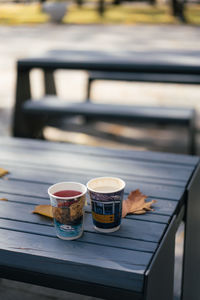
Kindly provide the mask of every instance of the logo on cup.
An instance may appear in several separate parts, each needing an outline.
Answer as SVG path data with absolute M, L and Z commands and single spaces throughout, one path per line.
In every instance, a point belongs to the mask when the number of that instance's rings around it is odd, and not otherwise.
M 72 230 L 73 232 L 74 228 L 72 226 L 68 225 L 61 225 L 60 228 L 66 230 L 71 231 Z

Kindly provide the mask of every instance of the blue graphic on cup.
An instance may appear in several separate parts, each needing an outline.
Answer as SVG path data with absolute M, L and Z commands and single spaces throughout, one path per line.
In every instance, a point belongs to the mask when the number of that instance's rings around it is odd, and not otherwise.
M 124 191 L 125 183 L 124 181 L 118 178 L 110 177 L 98 177 L 100 178 L 95 178 L 89 181 L 87 185 L 88 190 L 90 195 L 92 212 L 93 222 L 95 229 L 102 232 L 114 232 L 120 228 L 122 212 L 122 204 Z
M 81 236 L 83 231 L 83 216 L 80 220 L 80 223 L 75 225 L 69 225 L 63 224 L 58 221 L 54 218 L 54 223 L 57 236 L 63 239 L 72 239 L 77 238 Z

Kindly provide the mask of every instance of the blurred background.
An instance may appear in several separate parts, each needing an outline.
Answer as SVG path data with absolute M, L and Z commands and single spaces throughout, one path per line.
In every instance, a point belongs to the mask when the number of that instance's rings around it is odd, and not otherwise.
M 134 51 L 142 54 L 144 58 L 150 55 L 161 55 L 167 62 L 168 56 L 173 61 L 181 57 L 181 63 L 193 63 L 198 62 L 200 57 L 200 2 L 196 0 L 147 1 L 99 0 L 65 0 L 27 1 L 0 0 L 0 116 L 1 123 L 0 134 L 7 135 L 12 135 L 12 111 L 15 101 L 16 61 L 21 58 L 43 54 L 47 51 L 56 49 L 63 50 L 80 50 L 89 51 L 93 50 L 114 51 Z M 112 147 L 123 147 L 182 153 L 187 153 L 187 143 L 188 138 L 185 129 L 166 126 L 139 126 L 130 128 L 125 126 L 102 124 L 101 122 L 100 127 L 111 138 L 102 140 L 102 136 L 90 136 L 85 133 L 76 132 L 66 133 L 63 129 L 45 128 L 45 135 L 46 139 L 94 145 L 102 145 Z M 91 93 L 92 100 L 98 102 L 106 102 L 139 105 L 159 106 L 194 107 L 197 114 L 196 123 L 196 137 L 198 152 L 199 116 L 200 105 L 199 107 L 200 90 L 198 85 L 188 85 L 128 82 L 124 81 L 100 81 L 93 82 Z M 56 74 L 56 82 L 59 96 L 70 101 L 84 101 L 86 94 L 87 74 L 83 72 L 65 71 L 58 70 Z M 39 98 L 43 93 L 41 81 L 43 76 L 38 69 L 31 72 L 32 91 L 34 98 Z M 117 133 L 117 138 L 112 137 Z
M 96 0 L 34 1 L 28 0 L 24 1 L 0 0 L 0 136 L 12 136 L 12 120 L 15 101 L 16 73 L 16 63 L 18 59 L 27 57 L 40 55 L 51 50 L 80 50 L 89 51 L 94 50 L 111 51 L 134 51 L 146 57 L 151 54 L 158 55 L 174 60 L 181 59 L 182 63 L 198 64 L 200 59 L 200 0 L 142 0 L 138 1 L 110 0 Z M 140 125 L 136 127 L 131 127 L 101 123 L 97 124 L 105 134 L 105 138 L 101 136 L 94 136 L 86 133 L 67 131 L 61 128 L 46 127 L 44 134 L 45 138 L 49 140 L 82 144 L 135 149 L 161 151 L 176 153 L 187 153 L 187 147 L 188 137 L 184 129 L 172 126 Z M 115 81 L 106 81 L 102 80 L 93 82 L 91 93 L 91 97 L 94 102 L 169 107 L 191 107 L 196 109 L 195 132 L 197 147 L 197 154 L 200 155 L 200 90 L 199 85 L 192 84 L 188 85 Z M 0 285 L 0 293 L 5 300 L 31 299 L 93 299 L 89 297 L 77 295 L 3 280 Z M 85 101 L 87 80 L 87 74 L 80 71 L 59 71 L 55 74 L 59 96 L 69 101 Z M 43 93 L 42 76 L 40 70 L 33 70 L 31 74 L 31 90 L 34 98 L 40 98 Z M 175 272 L 180 276 L 181 256 L 183 236 L 182 230 L 177 238 L 177 266 Z M 180 280 L 175 287 L 175 298 L 179 298 Z

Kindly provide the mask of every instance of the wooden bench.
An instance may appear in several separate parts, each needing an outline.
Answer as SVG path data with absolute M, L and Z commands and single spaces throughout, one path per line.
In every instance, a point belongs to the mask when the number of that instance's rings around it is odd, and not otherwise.
M 93 121 L 104 121 L 112 123 L 131 125 L 135 125 L 140 123 L 144 124 L 171 124 L 181 126 L 188 128 L 189 146 L 188 151 L 193 154 L 195 152 L 194 137 L 194 125 L 195 113 L 194 109 L 170 107 L 156 107 L 121 105 L 104 104 L 88 102 L 70 102 L 62 101 L 55 96 L 46 96 L 39 100 L 35 101 L 32 98 L 24 103 L 21 108 L 21 112 L 26 116 L 26 125 L 23 129 L 17 136 L 28 137 L 33 137 L 42 136 L 42 131 L 45 126 L 53 120 L 58 119 L 62 117 L 81 116 Z
M 189 136 L 189 154 L 195 154 L 195 112 L 193 108 L 159 107 L 137 106 L 102 104 L 95 104 L 87 98 L 85 102 L 76 103 L 59 101 L 56 92 L 56 88 L 54 78 L 54 71 L 58 69 L 83 70 L 96 75 L 92 79 L 106 76 L 111 79 L 114 75 L 117 81 L 122 78 L 138 81 L 165 82 L 194 83 L 199 84 L 200 80 L 200 66 L 153 63 L 144 63 L 133 60 L 131 57 L 121 59 L 104 53 L 92 53 L 76 51 L 68 53 L 67 51 L 61 52 L 57 51 L 54 53 L 43 57 L 18 60 L 17 71 L 17 84 L 13 126 L 13 134 L 17 137 L 41 137 L 41 133 L 44 128 L 52 118 L 59 120 L 61 117 L 82 116 L 94 121 L 99 120 L 110 122 L 128 124 L 144 123 L 149 124 L 165 124 L 185 126 L 188 130 Z M 38 68 L 44 71 L 44 81 L 45 95 L 38 101 L 34 101 L 31 95 L 30 80 L 30 71 L 35 68 Z

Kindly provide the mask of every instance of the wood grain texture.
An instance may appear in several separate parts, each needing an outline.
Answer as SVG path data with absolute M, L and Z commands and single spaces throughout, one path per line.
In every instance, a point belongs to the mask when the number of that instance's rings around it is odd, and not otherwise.
M 85 175 L 85 171 L 81 169 L 74 169 L 76 170 L 71 169 L 66 172 L 66 170 L 59 166 L 48 166 L 48 173 L 44 166 L 40 166 L 31 164 L 29 165 L 26 163 L 15 161 L 10 162 L 10 163 L 0 159 L 0 166 L 8 170 L 9 170 L 9 175 L 8 173 L 6 177 L 11 179 L 24 180 L 35 181 L 46 183 L 59 181 L 63 181 L 66 177 L 73 181 L 75 180 L 82 181 L 84 176 L 84 181 L 86 182 L 92 178 L 103 176 L 118 176 L 119 173 L 107 170 L 97 171 L 87 170 L 87 173 Z M 138 176 L 135 174 L 123 174 L 123 180 L 137 183 L 138 182 L 158 184 L 169 186 L 181 187 L 185 187 L 186 183 L 186 180 L 182 180 L 176 179 L 176 180 L 157 178 L 156 177 Z
M 36 235 L 23 232 L 20 232 L 1 229 L 0 232 L 0 239 L 1 243 L 3 242 L 2 248 L 7 250 L 12 249 L 17 252 L 20 251 L 36 255 L 46 256 L 48 252 L 48 257 L 56 258 L 64 261 L 68 261 L 75 262 L 79 262 L 83 264 L 90 264 L 95 265 L 99 267 L 105 267 L 108 263 L 107 267 L 113 268 L 116 263 L 115 268 L 119 270 L 125 268 L 130 269 L 130 273 L 135 270 L 141 270 L 137 273 L 143 273 L 144 267 L 148 264 L 152 254 L 147 252 L 137 251 L 115 247 L 111 247 L 103 245 L 97 245 L 89 243 L 81 243 L 76 241 L 70 242 L 63 241 L 55 237 L 51 237 L 43 236 L 36 234 Z M 108 261 L 111 261 L 110 267 Z M 119 267 L 116 266 L 118 261 Z M 42 254 L 43 250 L 46 254 Z M 120 265 L 123 266 L 121 269 Z
M 52 151 L 35 150 L 35 151 L 28 149 L 17 149 L 16 148 L 14 152 L 11 148 L 4 151 L 1 148 L 1 160 L 8 161 L 12 161 L 16 162 L 19 161 L 19 156 L 23 155 L 20 159 L 21 163 L 28 163 L 29 165 L 44 166 L 47 168 L 48 165 L 66 168 L 70 170 L 84 170 L 84 172 L 89 171 L 99 171 L 101 172 L 105 170 L 115 173 L 119 173 L 119 169 L 121 175 L 135 175 L 139 177 L 145 176 L 144 177 L 168 179 L 174 180 L 176 181 L 180 180 L 186 181 L 190 178 L 193 167 L 191 166 L 183 166 L 171 164 L 149 162 L 145 162 L 137 160 L 135 161 L 130 159 L 126 160 L 113 157 L 115 156 L 107 157 L 102 157 L 79 154 L 77 161 L 77 156 L 72 153 L 62 153 L 56 154 L 56 152 Z M 40 157 L 40 160 L 37 159 Z
M 166 153 L 160 152 L 128 150 L 112 149 L 100 147 L 95 147 L 70 144 L 67 144 L 56 142 L 45 141 L 45 144 L 38 140 L 14 138 L 7 137 L 3 137 L 1 140 L 1 149 L 10 149 L 14 147 L 15 151 L 17 148 L 27 150 L 29 149 L 36 150 L 59 151 L 59 153 L 74 153 L 80 154 L 80 153 L 92 156 L 107 157 L 111 157 L 122 158 L 126 160 L 130 159 L 157 163 L 161 162 L 164 163 L 171 163 L 175 165 L 187 166 L 188 165 L 195 166 L 199 161 L 199 157 L 180 154 Z
M 97 245 L 103 245 L 107 246 L 120 248 L 125 249 L 145 252 L 149 253 L 153 253 L 157 247 L 157 243 L 153 242 L 149 242 L 127 238 L 120 237 L 120 238 L 113 236 L 114 235 L 101 234 L 92 230 L 90 231 L 85 231 L 82 237 L 75 242 L 94 244 Z M 37 224 L 29 222 L 17 221 L 9 219 L 0 219 L 0 229 L 6 229 L 12 231 L 12 230 L 22 232 L 29 233 L 38 234 L 42 236 L 56 237 L 55 229 L 51 223 L 44 225 Z
M 3 245 L 1 248 L 0 265 L 9 268 L 15 267 L 22 270 L 26 269 L 44 274 L 51 274 L 67 278 L 75 279 L 92 283 L 98 283 L 117 287 L 119 282 L 122 287 L 131 290 L 141 291 L 143 282 L 143 277 L 145 265 L 149 260 L 152 254 L 144 253 L 144 257 L 141 252 L 135 251 L 138 261 L 134 266 L 132 257 L 134 251 L 111 248 L 110 247 L 72 242 L 68 243 L 59 239 L 19 232 L 12 232 L 0 229 L 0 241 Z M 142 263 L 141 266 L 138 262 Z

